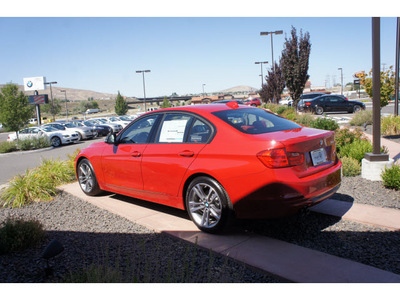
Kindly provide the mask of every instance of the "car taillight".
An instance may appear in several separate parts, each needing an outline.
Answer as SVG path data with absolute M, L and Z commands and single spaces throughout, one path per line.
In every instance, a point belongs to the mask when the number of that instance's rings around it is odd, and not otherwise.
M 304 162 L 304 156 L 302 153 L 292 152 L 286 152 L 284 148 L 279 148 L 277 149 L 271 149 L 263 151 L 257 154 L 257 156 L 263 164 L 270 168 L 281 168 L 299 165 Z

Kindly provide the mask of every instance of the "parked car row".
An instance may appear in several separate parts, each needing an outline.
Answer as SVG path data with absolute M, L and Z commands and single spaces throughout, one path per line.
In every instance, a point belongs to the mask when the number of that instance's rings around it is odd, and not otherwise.
M 138 116 L 119 116 L 117 117 L 108 117 L 85 120 L 61 121 L 57 121 L 42 125 L 23 129 L 18 132 L 18 138 L 21 139 L 44 137 L 48 137 L 50 144 L 55 147 L 83 140 L 90 139 L 100 136 L 105 136 L 111 133 L 118 133 L 133 120 Z M 17 133 L 12 133 L 8 135 L 8 141 L 13 141 L 17 140 Z

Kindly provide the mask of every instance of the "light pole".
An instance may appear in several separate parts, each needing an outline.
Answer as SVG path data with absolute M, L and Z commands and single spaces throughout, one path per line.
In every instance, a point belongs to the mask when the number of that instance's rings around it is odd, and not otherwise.
M 68 120 L 68 110 L 67 103 L 66 90 L 60 90 L 60 92 L 64 92 L 65 98 L 65 102 L 66 114 L 67 122 Z
M 52 102 L 52 109 L 53 121 L 55 121 L 54 107 L 54 103 L 52 93 L 52 84 L 57 84 L 57 82 L 55 81 L 51 82 L 47 82 L 43 84 L 48 85 L 50 85 L 51 100 Z
M 267 61 L 263 62 L 255 62 L 255 64 L 260 64 L 261 66 L 261 79 L 262 83 L 261 87 L 263 87 L 263 71 L 262 66 L 263 64 L 267 64 L 269 62 Z
M 343 95 L 343 69 L 341 68 L 339 68 L 337 69 L 341 71 L 341 95 Z
M 135 72 L 138 73 L 142 73 L 143 77 L 143 84 L 144 96 L 145 112 L 147 112 L 146 100 L 145 85 L 145 80 L 144 73 L 151 72 L 151 70 L 139 70 Z
M 272 63 L 273 71 L 275 71 L 275 65 L 273 55 L 273 39 L 272 35 L 274 34 L 278 35 L 283 34 L 283 30 L 277 30 L 279 31 L 264 32 L 260 32 L 261 37 L 262 36 L 265 35 L 271 35 L 271 47 L 272 59 Z
M 203 95 L 203 99 L 205 97 L 204 86 L 207 84 L 202 84 Z

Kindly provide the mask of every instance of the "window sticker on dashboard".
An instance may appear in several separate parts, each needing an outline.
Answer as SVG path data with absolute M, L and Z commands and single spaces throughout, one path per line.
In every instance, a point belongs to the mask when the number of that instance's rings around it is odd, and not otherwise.
M 186 126 L 188 120 L 169 120 L 171 121 L 167 121 L 163 122 L 163 124 L 160 135 L 159 142 L 174 143 L 179 143 L 183 142 L 184 134 Z

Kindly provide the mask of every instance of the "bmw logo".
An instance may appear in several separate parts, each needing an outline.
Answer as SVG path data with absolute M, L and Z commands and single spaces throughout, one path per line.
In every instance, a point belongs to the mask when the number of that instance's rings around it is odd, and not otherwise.
M 32 81 L 28 81 L 27 83 L 27 87 L 31 88 L 33 85 Z

